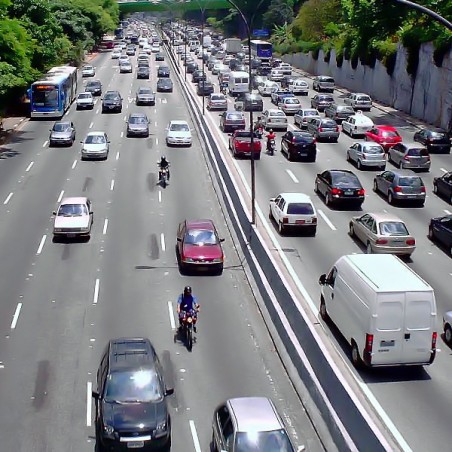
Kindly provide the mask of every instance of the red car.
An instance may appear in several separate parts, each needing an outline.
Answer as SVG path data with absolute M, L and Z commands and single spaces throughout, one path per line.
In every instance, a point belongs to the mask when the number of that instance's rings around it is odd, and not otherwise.
M 375 125 L 370 130 L 365 133 L 365 141 L 372 141 L 376 142 L 382 146 L 386 152 L 390 149 L 389 148 L 398 143 L 402 142 L 402 138 L 399 134 L 395 127 L 382 125 Z
M 243 156 L 251 156 L 251 134 L 249 131 L 241 130 L 237 130 L 230 134 L 229 143 L 229 148 L 232 152 L 233 156 L 236 158 Z M 256 133 L 253 133 L 253 143 L 254 157 L 256 160 L 260 159 L 261 149 L 262 147 L 261 142 Z
M 181 273 L 189 269 L 189 268 L 203 270 L 211 270 L 218 274 L 222 273 L 223 269 L 224 255 L 221 244 L 224 240 L 219 237 L 212 220 L 205 219 L 203 220 L 185 220 L 179 224 L 177 235 L 177 255 Z

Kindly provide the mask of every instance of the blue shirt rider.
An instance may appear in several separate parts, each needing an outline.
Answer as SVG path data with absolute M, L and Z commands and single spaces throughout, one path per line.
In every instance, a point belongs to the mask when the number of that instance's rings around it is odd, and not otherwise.
M 184 316 L 184 313 L 193 312 L 193 316 L 196 317 L 196 314 L 199 309 L 199 305 L 197 301 L 197 297 L 192 294 L 192 289 L 190 286 L 186 286 L 183 293 L 179 295 L 177 302 L 177 311 L 179 319 L 179 327 L 183 326 L 182 325 L 182 320 Z

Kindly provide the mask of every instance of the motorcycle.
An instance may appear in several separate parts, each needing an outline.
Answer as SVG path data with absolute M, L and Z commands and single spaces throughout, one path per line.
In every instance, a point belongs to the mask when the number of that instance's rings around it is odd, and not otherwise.
M 226 96 L 227 94 L 227 85 L 222 85 L 221 88 L 221 90 L 220 90 L 222 94 Z
M 181 329 L 180 331 L 183 335 L 187 349 L 191 352 L 192 350 L 193 342 L 196 342 L 196 338 L 194 335 L 196 329 L 196 325 L 197 317 L 195 311 L 191 311 L 189 312 L 184 312 L 181 321 Z
M 168 167 L 162 168 L 163 167 L 159 167 L 159 182 L 162 187 L 165 188 L 168 182 L 169 177 L 169 171 Z
M 268 154 L 273 156 L 275 151 L 276 151 L 276 144 L 275 139 L 269 139 L 267 143 L 267 150 Z
M 264 130 L 263 126 L 259 125 L 255 125 L 254 129 L 255 135 L 256 133 L 257 138 L 262 139 L 264 131 Z

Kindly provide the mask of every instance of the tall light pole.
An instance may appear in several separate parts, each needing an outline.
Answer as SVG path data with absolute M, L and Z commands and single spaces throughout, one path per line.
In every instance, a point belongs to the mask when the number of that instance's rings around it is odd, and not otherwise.
M 185 42 L 184 49 L 184 80 L 186 83 L 187 71 L 187 31 L 187 21 L 185 18 L 185 29 L 184 44 Z
M 201 8 L 202 17 L 201 28 L 201 45 L 202 53 L 201 51 L 202 59 L 202 81 L 203 85 L 202 98 L 202 113 L 204 117 L 205 111 L 205 95 L 204 97 L 205 81 L 206 77 L 205 74 L 205 70 L 204 49 L 204 32 L 205 10 L 205 6 L 204 6 L 202 7 Z
M 248 55 L 249 59 L 248 66 L 249 88 L 249 93 L 252 94 L 252 78 L 251 55 L 251 29 L 254 19 L 256 13 L 264 0 L 260 0 L 253 8 L 254 12 L 248 21 L 246 17 L 242 11 L 233 0 L 226 0 L 239 14 L 245 25 L 247 34 L 248 50 Z M 256 186 L 255 173 L 254 137 L 253 112 L 252 107 L 249 112 L 250 148 L 251 146 L 251 218 L 251 224 L 255 226 L 256 220 L 255 197 Z

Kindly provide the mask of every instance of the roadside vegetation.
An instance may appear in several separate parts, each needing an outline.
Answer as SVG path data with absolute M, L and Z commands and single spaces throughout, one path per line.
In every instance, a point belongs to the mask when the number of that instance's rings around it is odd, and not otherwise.
M 91 50 L 100 40 L 103 34 L 113 31 L 119 19 L 119 9 L 116 0 L 0 0 L 0 113 L 20 98 L 32 82 L 51 67 L 69 63 L 77 65 L 83 60 L 85 52 Z

